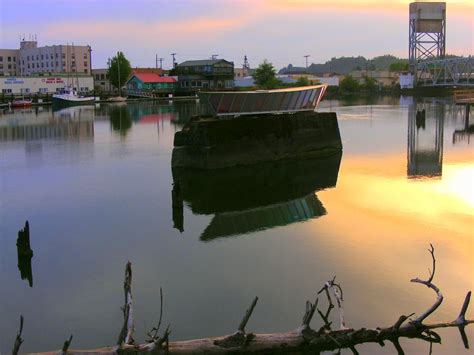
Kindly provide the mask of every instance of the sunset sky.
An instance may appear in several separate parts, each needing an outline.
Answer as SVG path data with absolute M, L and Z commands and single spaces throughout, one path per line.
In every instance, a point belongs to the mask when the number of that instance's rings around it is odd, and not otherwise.
M 93 68 L 106 67 L 107 58 L 122 50 L 133 66 L 147 67 L 155 65 L 155 55 L 165 58 L 163 66 L 168 69 L 172 63 L 170 54 L 175 52 L 178 63 L 190 59 L 205 59 L 216 53 L 221 58 L 234 61 L 236 68 L 242 65 L 244 54 L 248 57 L 253 68 L 266 58 L 278 69 L 290 63 L 297 66 L 305 66 L 304 54 L 310 55 L 309 63 L 322 63 L 333 57 L 362 55 L 369 58 L 386 53 L 408 58 L 408 0 L 240 0 L 0 0 L 0 48 L 19 48 L 20 37 L 36 34 L 39 46 L 73 43 L 77 45 L 91 45 L 93 52 L 92 62 Z M 447 53 L 465 55 L 474 54 L 474 6 L 472 1 L 460 0 L 447 0 Z

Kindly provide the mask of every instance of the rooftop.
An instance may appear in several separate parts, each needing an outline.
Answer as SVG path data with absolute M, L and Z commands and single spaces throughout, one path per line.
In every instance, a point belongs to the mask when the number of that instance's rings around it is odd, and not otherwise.
M 223 59 L 207 59 L 205 60 L 188 60 L 177 65 L 180 66 L 200 66 L 213 65 L 220 62 L 224 62 L 231 63 Z
M 138 78 L 141 82 L 146 83 L 175 83 L 176 81 L 173 77 L 169 77 L 159 76 L 158 74 L 154 73 L 145 73 L 141 72 L 139 73 L 135 73 L 131 76 L 133 77 L 134 76 Z

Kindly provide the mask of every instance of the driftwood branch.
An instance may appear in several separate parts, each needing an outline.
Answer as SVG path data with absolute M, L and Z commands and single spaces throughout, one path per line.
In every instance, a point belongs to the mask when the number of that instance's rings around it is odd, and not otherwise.
M 68 350 L 72 341 L 73 335 L 71 334 L 69 338 L 64 342 L 62 350 L 63 354 L 65 354 Z
M 255 307 L 257 303 L 258 299 L 258 297 L 255 297 L 249 309 L 248 308 L 238 328 L 238 331 L 245 332 L 245 327 L 248 322 L 249 319 L 252 314 Z
M 23 328 L 24 320 L 22 315 L 20 315 L 20 324 L 19 331 L 17 334 L 12 352 L 13 355 L 17 355 L 21 345 L 24 341 L 25 340 L 21 338 Z
M 173 353 L 177 354 L 202 353 L 242 353 L 247 352 L 262 353 L 312 351 L 316 353 L 326 351 L 340 350 L 346 348 L 357 354 L 356 345 L 366 343 L 377 343 L 383 346 L 385 341 L 392 342 L 398 354 L 405 354 L 399 342 L 399 338 L 413 338 L 428 342 L 432 344 L 441 342 L 441 338 L 434 330 L 439 328 L 458 327 L 465 346 L 469 347 L 464 329 L 468 325 L 474 323 L 474 320 L 466 320 L 465 316 L 470 300 L 471 292 L 467 293 L 459 314 L 457 318 L 451 322 L 425 324 L 421 322 L 438 307 L 433 306 L 414 321 L 406 322 L 411 315 L 403 315 L 390 327 L 370 329 L 365 328 L 357 329 L 345 328 L 345 322 L 340 314 L 342 329 L 331 330 L 328 318 L 333 305 L 329 291 L 331 289 L 337 302 L 341 302 L 341 310 L 343 297 L 341 286 L 334 283 L 335 279 L 328 281 L 318 293 L 325 292 L 328 298 L 329 308 L 325 315 L 317 308 L 318 298 L 313 304 L 308 301 L 301 326 L 292 331 L 280 333 L 264 334 L 245 333 L 245 328 L 258 300 L 256 296 L 235 333 L 227 336 L 174 342 L 169 341 L 170 330 L 168 325 L 162 337 L 158 337 L 158 330 L 161 324 L 162 312 L 162 294 L 160 290 L 161 301 L 160 314 L 158 326 L 150 331 L 152 341 L 139 345 L 127 343 L 126 338 L 130 339 L 133 332 L 133 325 L 127 312 L 127 304 L 131 310 L 131 264 L 127 263 L 125 278 L 124 337 L 119 348 L 113 347 L 82 351 L 68 350 L 68 354 L 76 355 L 93 352 L 104 355 L 126 352 L 137 354 L 150 354 Z M 435 264 L 434 247 L 430 251 L 433 262 L 433 270 L 427 280 L 411 281 L 421 283 L 435 290 L 438 295 L 442 294 L 432 283 L 435 273 Z M 317 331 L 310 328 L 310 321 L 317 309 L 325 324 Z M 24 320 L 21 316 L 20 330 L 15 343 L 16 352 L 22 342 L 21 335 Z M 48 355 L 53 353 L 42 353 Z
M 124 287 L 124 294 L 125 298 L 124 305 L 122 309 L 123 312 L 124 320 L 117 344 L 120 346 L 124 344 L 134 344 L 133 335 L 134 331 L 133 316 L 133 309 L 131 288 L 132 280 L 132 274 L 131 263 L 127 262 L 125 270 Z
M 443 296 L 440 290 L 437 286 L 432 283 L 435 274 L 436 260 L 434 254 L 434 248 L 431 243 L 429 251 L 431 255 L 432 259 L 433 270 L 430 273 L 428 280 L 422 280 L 418 278 L 412 279 L 411 282 L 423 284 L 429 288 L 433 289 L 436 293 L 437 297 L 433 305 L 429 308 L 423 313 L 410 323 L 414 324 L 421 324 L 423 320 L 427 318 L 431 314 L 440 306 L 443 300 Z

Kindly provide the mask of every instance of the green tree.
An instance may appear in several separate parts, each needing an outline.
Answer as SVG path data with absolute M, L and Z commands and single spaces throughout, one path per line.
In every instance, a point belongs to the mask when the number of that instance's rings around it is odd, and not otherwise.
M 252 76 L 256 85 L 260 88 L 265 89 L 272 89 L 278 86 L 280 82 L 276 77 L 276 72 L 272 64 L 265 60 L 260 64 L 258 68 L 257 68 Z
M 122 52 L 117 52 L 116 56 L 109 60 L 109 68 L 107 72 L 110 81 L 116 88 L 120 90 L 123 86 L 127 80 L 131 72 L 131 67 L 130 62 L 126 58 Z
M 360 86 L 358 82 L 350 75 L 348 75 L 339 83 L 339 88 L 342 92 L 349 93 L 357 92 L 359 90 Z
M 395 72 L 399 72 L 408 71 L 409 65 L 408 61 L 406 60 L 399 60 L 390 64 L 389 69 L 390 71 Z
M 363 88 L 368 91 L 373 92 L 377 91 L 378 87 L 378 85 L 376 79 L 373 78 L 366 75 L 364 75 L 363 80 L 364 78 Z
M 307 77 L 303 76 L 299 76 L 295 84 L 297 87 L 304 86 L 309 86 L 310 84 L 310 83 Z

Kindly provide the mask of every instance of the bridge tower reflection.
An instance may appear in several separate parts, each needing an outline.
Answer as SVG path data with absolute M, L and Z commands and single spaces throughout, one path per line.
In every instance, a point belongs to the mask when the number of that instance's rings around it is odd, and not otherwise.
M 407 176 L 411 178 L 422 177 L 440 177 L 442 174 L 443 150 L 444 119 L 445 115 L 445 107 L 443 104 L 429 101 L 418 101 L 414 98 L 413 103 L 409 104 L 408 117 L 408 133 L 407 156 Z

